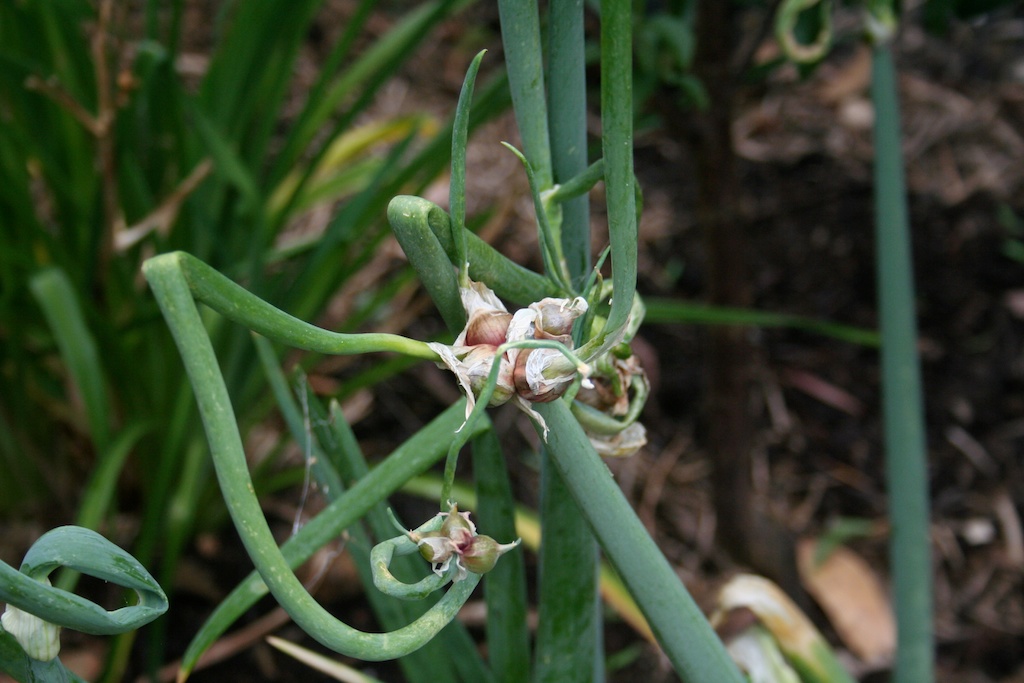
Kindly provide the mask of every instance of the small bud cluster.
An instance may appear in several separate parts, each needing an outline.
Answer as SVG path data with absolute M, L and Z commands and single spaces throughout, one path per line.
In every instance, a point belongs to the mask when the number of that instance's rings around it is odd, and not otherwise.
M 417 545 L 421 556 L 433 565 L 433 571 L 440 576 L 447 572 L 454 560 L 457 571 L 452 579 L 456 582 L 463 580 L 469 571 L 479 574 L 487 573 L 494 567 L 499 557 L 519 544 L 520 539 L 508 544 L 500 544 L 489 536 L 477 534 L 475 525 L 469 518 L 469 512 L 459 512 L 456 504 L 452 503 L 448 513 L 439 513 L 446 517 L 439 531 L 418 533 L 410 531 L 409 536 Z

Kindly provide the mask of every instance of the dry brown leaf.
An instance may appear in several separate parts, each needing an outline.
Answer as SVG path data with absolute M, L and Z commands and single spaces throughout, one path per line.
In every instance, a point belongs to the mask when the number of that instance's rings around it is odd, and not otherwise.
M 825 104 L 831 106 L 837 106 L 845 100 L 858 97 L 867 91 L 870 85 L 872 64 L 871 57 L 871 51 L 866 46 L 862 46 L 855 52 L 854 57 L 830 68 L 823 76 L 823 81 L 817 92 L 819 99 Z
M 821 565 L 815 567 L 815 551 L 818 541 L 806 539 L 798 544 L 798 564 L 804 587 L 814 598 L 827 616 L 845 645 L 860 659 L 873 665 L 889 662 L 895 650 L 896 640 L 895 620 L 885 591 L 880 580 L 865 560 L 848 548 L 842 547 L 835 549 Z

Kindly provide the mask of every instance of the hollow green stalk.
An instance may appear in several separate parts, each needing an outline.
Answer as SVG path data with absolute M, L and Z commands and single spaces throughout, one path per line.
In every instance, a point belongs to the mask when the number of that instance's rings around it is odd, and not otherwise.
M 336 619 L 313 599 L 299 581 L 275 541 L 256 498 L 231 403 L 213 348 L 199 315 L 182 254 L 171 254 L 152 259 L 145 264 L 144 271 L 170 327 L 196 395 L 222 492 L 242 541 L 267 587 L 289 614 L 309 635 L 328 648 L 360 659 L 373 660 L 397 658 L 420 647 L 449 622 L 468 598 L 480 578 L 473 574 L 451 587 L 434 607 L 409 626 L 383 634 L 372 634 L 359 631 Z M 274 309 L 257 305 L 255 297 L 247 297 L 237 291 L 225 296 L 225 279 L 221 282 L 193 265 L 192 271 L 206 277 L 197 286 L 203 301 L 212 298 L 215 307 L 226 307 L 228 317 L 237 316 L 265 334 L 283 342 L 302 347 L 311 341 L 310 329 L 284 320 L 289 317 Z
M 881 327 L 882 402 L 884 415 L 887 487 L 889 491 L 890 547 L 898 638 L 894 675 L 896 683 L 926 683 L 934 680 L 934 638 L 927 457 L 915 314 L 912 257 L 899 127 L 900 122 L 895 72 L 888 43 L 879 43 L 873 47 L 871 95 L 875 106 L 874 169 L 878 293 Z
M 526 306 L 543 298 L 560 296 L 561 292 L 548 278 L 513 262 L 471 232 L 466 234 L 470 277 L 476 281 L 485 282 L 503 299 L 522 306 Z M 451 264 L 457 264 L 458 259 L 449 216 L 442 208 L 421 197 L 399 195 L 392 200 L 388 208 L 388 219 L 400 241 L 404 239 L 403 233 L 411 233 L 410 240 L 427 241 L 426 233 L 432 233 Z M 455 290 L 454 294 L 439 284 L 437 295 L 431 290 L 431 295 L 446 321 L 457 316 L 447 308 L 457 308 L 463 322 L 459 324 L 449 324 L 449 329 L 458 330 L 465 324 L 465 313 Z M 417 260 L 410 259 L 426 286 L 430 287 L 430 272 L 440 268 L 435 260 L 420 257 L 416 251 Z
M 551 3 L 548 44 L 548 65 L 549 81 L 559 85 L 549 92 L 549 120 L 553 178 L 556 188 L 571 194 L 573 187 L 565 189 L 568 183 L 581 183 L 586 189 L 581 194 L 561 201 L 562 221 L 562 248 L 568 270 L 577 289 L 589 274 L 591 265 L 590 215 L 585 173 L 588 169 L 585 52 L 583 0 L 559 0 Z M 598 162 L 593 182 L 603 173 L 603 163 Z
M 563 400 L 537 406 L 549 426 L 548 447 L 555 465 L 610 561 L 635 599 L 656 637 L 681 678 L 688 683 L 742 683 L 743 679 L 724 647 L 668 562 L 635 514 L 607 468 L 594 451 L 586 435 Z
M 470 110 L 477 73 L 485 51 L 481 51 L 473 59 L 467 71 L 457 105 L 452 138 L 452 159 L 449 196 L 451 224 L 456 255 L 456 264 L 459 274 L 459 287 L 469 287 L 468 261 L 465 217 L 466 207 L 466 158 Z
M 506 56 L 507 68 L 517 126 L 523 143 L 523 151 L 535 173 L 537 185 L 543 190 L 552 186 L 552 167 L 549 138 L 539 14 L 537 4 L 531 0 L 499 0 L 498 4 L 503 46 Z
M 540 513 L 542 532 L 538 581 L 539 617 L 535 657 L 535 681 L 588 683 L 604 681 L 603 623 L 598 585 L 599 551 L 595 538 L 552 460 L 546 445 L 541 452 Z M 548 93 L 549 142 L 554 183 L 571 182 L 587 168 L 586 86 L 582 2 L 559 0 L 550 4 L 548 71 L 551 83 L 559 84 Z M 538 214 L 554 211 L 551 221 L 559 226 L 550 236 L 559 243 L 550 250 L 557 262 L 548 266 L 549 272 L 559 272 L 570 290 L 590 275 L 589 197 L 581 195 L 571 201 L 538 203 Z
M 460 400 L 406 441 L 387 458 L 354 484 L 349 490 L 330 504 L 280 547 L 290 568 L 294 569 L 310 558 L 315 551 L 335 538 L 346 528 L 354 524 L 379 502 L 401 487 L 409 478 L 422 473 L 447 454 L 447 439 L 465 421 L 465 402 Z M 269 591 L 259 574 L 253 572 L 224 599 L 190 643 L 182 660 L 182 671 L 186 676 L 193 669 L 201 654 L 241 616 Z
M 636 288 L 638 228 L 637 224 L 635 179 L 633 173 L 632 58 L 631 3 L 627 0 L 603 0 L 601 4 L 601 99 L 602 139 L 607 207 L 611 248 L 613 293 L 611 308 L 604 331 L 580 352 L 585 359 L 600 356 L 620 341 L 629 320 Z
M 143 566 L 128 553 L 95 532 L 81 527 L 64 526 L 54 529 L 41 536 L 26 553 L 19 572 L 0 560 L 0 601 L 36 616 L 52 624 L 95 635 L 117 634 L 136 629 L 150 622 L 165 612 L 168 605 L 165 593 Z M 45 579 L 58 567 L 65 567 L 134 591 L 139 597 L 139 603 L 109 611 L 85 598 L 44 583 Z
M 354 335 L 331 332 L 292 317 L 255 296 L 191 255 L 181 252 L 175 252 L 150 259 L 144 269 L 147 274 L 177 271 L 193 296 L 225 317 L 266 337 L 285 342 L 297 348 L 324 353 L 347 355 L 386 351 L 390 351 L 421 359 L 437 360 L 437 356 L 425 343 L 396 335 L 375 333 Z
M 335 403 L 329 415 L 301 375 L 298 390 L 302 405 L 294 398 L 271 344 L 265 337 L 253 335 L 260 360 L 281 412 L 295 440 L 311 462 L 310 470 L 320 492 L 328 502 L 334 502 L 345 493 L 344 481 L 354 481 L 367 475 L 366 464 L 344 415 Z M 355 523 L 344 529 L 346 550 L 351 556 L 371 607 L 384 631 L 396 629 L 412 621 L 426 611 L 426 606 L 413 602 L 394 600 L 375 589 L 370 560 L 371 549 L 374 544 L 362 524 Z M 450 660 L 438 647 L 447 629 L 423 648 L 402 658 L 399 662 L 408 683 L 431 683 L 433 674 L 439 677 L 453 675 Z M 382 503 L 377 503 L 367 512 L 366 519 L 377 538 L 386 538 L 394 532 Z M 400 557 L 391 566 L 402 564 L 409 573 L 423 568 L 421 559 L 415 568 Z M 385 523 L 379 524 L 378 510 Z

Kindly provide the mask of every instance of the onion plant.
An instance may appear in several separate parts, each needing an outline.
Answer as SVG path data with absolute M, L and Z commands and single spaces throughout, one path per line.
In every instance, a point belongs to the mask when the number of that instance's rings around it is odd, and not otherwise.
M 529 0 L 499 0 L 508 82 L 523 149 L 505 145 L 522 164 L 534 205 L 543 273 L 517 265 L 468 231 L 466 148 L 472 121 L 503 98 L 495 87 L 473 97 L 483 52 L 470 63 L 452 123 L 449 210 L 402 191 L 421 188 L 446 152 L 436 140 L 409 164 L 405 158 L 412 131 L 388 158 L 365 169 L 370 182 L 315 241 L 279 248 L 276 238 L 291 216 L 346 184 L 337 166 L 342 131 L 426 30 L 460 3 L 440 0 L 418 8 L 350 72 L 334 78 L 373 2 L 362 2 L 283 144 L 273 146 L 274 119 L 258 115 L 237 80 L 268 101 L 283 103 L 287 71 L 316 0 L 240 6 L 196 99 L 181 97 L 158 110 L 176 53 L 180 4 L 166 33 L 155 3 L 146 13 L 149 39 L 138 55 L 144 91 L 117 132 L 138 138 L 146 125 L 165 125 L 173 144 L 149 150 L 176 170 L 174 202 L 153 206 L 168 182 L 134 167 L 118 177 L 116 159 L 129 164 L 106 117 L 120 116 L 101 36 L 94 75 L 67 60 L 86 49 L 78 37 L 61 29 L 45 5 L 0 8 L 52 41 L 53 64 L 40 65 L 17 40 L 0 52 L 39 93 L 14 100 L 7 116 L 44 116 L 71 143 L 33 155 L 29 135 L 0 135 L 0 202 L 28 223 L 11 238 L 43 255 L 33 262 L 3 261 L 0 278 L 24 280 L 86 409 L 82 429 L 92 440 L 101 461 L 80 518 L 98 526 L 108 510 L 124 459 L 145 436 L 163 435 L 140 551 L 153 559 L 162 530 L 169 533 L 163 568 L 168 574 L 196 515 L 204 452 L 185 430 L 193 394 L 225 505 L 256 570 L 220 603 L 184 654 L 179 680 L 189 677 L 203 652 L 262 596 L 271 593 L 300 628 L 331 651 L 362 661 L 399 660 L 408 681 L 597 682 L 606 679 L 599 586 L 613 584 L 603 555 L 681 679 L 692 682 L 745 680 L 719 639 L 626 500 L 601 458 L 628 456 L 646 441 L 640 416 L 649 386 L 630 344 L 647 311 L 636 292 L 638 202 L 632 163 L 632 21 L 630 0 L 601 0 L 601 158 L 589 160 L 582 1 L 550 0 L 546 23 Z M 892 14 L 880 2 L 874 10 L 878 163 L 879 263 L 889 480 L 908 496 L 892 508 L 894 576 L 901 636 L 897 681 L 929 681 L 932 668 L 926 485 L 903 196 L 892 68 L 884 43 Z M 88 529 L 67 526 L 48 533 L 29 551 L 19 572 L 0 561 L 0 598 L 10 605 L 0 626 L 0 669 L 22 680 L 74 680 L 54 656 L 60 626 L 103 635 L 130 632 L 166 611 L 167 597 L 138 560 Z M 294 395 L 280 366 L 281 346 L 320 355 L 386 354 L 445 367 L 465 394 L 371 469 L 336 401 L 325 405 L 302 383 Z M 386 219 L 455 341 L 448 344 L 391 334 L 330 331 L 311 323 L 331 293 L 377 244 L 377 235 L 354 247 L 376 211 Z M 263 514 L 241 437 L 263 387 L 269 387 L 328 504 L 279 547 Z M 533 420 L 541 445 L 539 624 L 532 639 L 526 625 L 526 579 L 514 501 L 501 443 L 486 410 L 510 402 Z M 382 631 L 359 631 L 317 604 L 293 570 L 345 531 Z M 90 309 L 76 292 L 100 291 L 133 333 L 124 342 L 158 367 L 160 420 L 141 414 L 115 420 L 112 396 L 129 403 L 134 389 L 112 390 L 125 369 L 108 367 L 101 349 L 124 330 L 94 327 L 110 311 Z M 144 247 L 161 252 L 141 268 L 185 367 L 188 387 L 174 383 L 165 346 L 146 346 L 159 336 L 137 316 L 131 260 L 142 258 Z M 58 565 L 105 579 L 136 593 L 136 604 L 109 612 L 47 581 Z M 435 515 L 408 523 L 388 509 L 389 497 L 443 461 Z M 822 31 L 809 46 L 790 38 L 801 13 L 816 3 L 798 0 L 780 5 L 779 41 L 800 59 L 818 59 L 831 37 L 827 13 L 819 16 Z M 33 182 L 51 188 L 55 215 L 77 217 L 72 240 L 50 239 L 31 204 Z M 482 582 L 487 606 L 487 661 L 455 616 Z M 588 190 L 603 180 L 610 241 L 597 264 L 592 263 Z M 808 321 L 716 310 L 720 322 L 811 325 Z M 339 102 L 355 97 L 321 151 L 311 151 L 312 142 Z M 465 446 L 473 450 L 473 493 L 455 479 Z M 835 325 L 822 331 L 869 344 L 878 338 Z M 213 238 L 220 223 L 247 226 L 230 239 Z M 113 4 L 100 0 L 99 29 L 112 20 Z M 167 213 L 190 215 L 184 235 Z M 37 474 L 26 467 L 16 475 L 38 485 Z M 48 69 L 60 71 L 61 80 L 37 79 Z M 0 418 L 10 424 L 18 417 L 5 405 Z M 169 503 L 182 517 L 163 521 Z M 8 297 L 5 314 L 25 304 Z M 104 177 L 86 177 L 94 161 Z M 657 315 L 679 316 L 668 304 Z M 835 663 L 825 677 L 843 676 Z
M 143 269 L 179 349 L 202 416 L 221 492 L 257 572 L 227 598 L 195 639 L 184 659 L 183 676 L 190 672 L 203 649 L 261 595 L 269 591 L 304 630 L 331 650 L 362 660 L 394 659 L 416 651 L 441 633 L 484 575 L 488 608 L 488 667 L 469 644 L 448 653 L 461 680 L 600 681 L 604 675 L 596 585 L 598 545 L 623 580 L 667 655 L 684 681 L 742 681 L 720 641 L 628 504 L 597 453 L 626 454 L 643 443 L 643 428 L 636 420 L 646 395 L 646 379 L 628 344 L 644 316 L 636 293 L 637 207 L 632 167 L 631 54 L 630 3 L 614 0 L 602 3 L 602 160 L 595 166 L 585 156 L 586 113 L 581 2 L 552 2 L 552 41 L 558 36 L 560 64 L 548 68 L 559 80 L 559 96 L 545 95 L 539 11 L 531 2 L 502 2 L 501 11 L 510 87 L 524 150 L 508 149 L 521 160 L 534 200 L 544 273 L 527 271 L 466 232 L 466 132 L 481 53 L 470 66 L 455 115 L 449 212 L 419 197 L 395 196 L 387 214 L 400 243 L 456 338 L 451 346 L 388 334 L 350 334 L 323 330 L 279 309 L 187 253 L 175 252 L 149 259 Z M 357 451 L 337 409 L 325 409 L 303 390 L 304 407 L 333 416 L 336 434 L 318 434 L 316 472 L 333 502 L 278 548 L 255 495 L 224 372 L 197 305 L 201 303 L 273 343 L 323 354 L 392 353 L 441 364 L 454 373 L 466 396 L 343 493 L 330 465 L 343 459 L 325 454 Z M 401 599 L 430 597 L 432 607 L 382 633 L 361 633 L 331 615 L 313 600 L 291 570 L 325 543 L 384 504 L 391 493 L 442 457 L 445 461 L 438 516 L 406 526 L 395 520 L 390 531 L 378 527 L 369 560 L 376 589 Z M 524 581 L 504 460 L 486 416 L 486 406 L 511 402 L 532 417 L 544 447 L 540 624 L 532 656 L 524 618 Z M 610 224 L 611 281 L 590 265 L 586 189 L 604 178 Z M 473 445 L 480 529 L 458 505 L 454 478 L 461 449 Z M 419 550 L 422 580 L 400 583 L 388 566 L 395 556 Z M 260 340 L 265 368 L 274 377 L 273 350 Z M 287 410 L 296 436 L 307 443 L 294 406 Z M 290 404 L 277 379 L 278 400 Z
M 891 528 L 890 549 L 898 634 L 894 679 L 897 683 L 926 683 L 935 679 L 932 558 L 931 551 L 929 489 L 922 386 L 918 351 L 911 244 L 901 148 L 900 120 L 896 79 L 890 45 L 896 26 L 894 9 L 887 3 L 879 2 L 870 9 L 870 35 L 873 41 L 871 97 L 875 107 L 874 149 L 875 217 L 878 296 L 882 339 L 881 356 L 887 485 L 890 493 L 889 514 Z
M 891 44 L 898 25 L 898 7 L 889 0 L 868 0 L 863 3 L 867 38 L 872 46 L 871 100 L 874 106 L 874 143 L 875 229 L 884 430 L 885 474 L 889 492 L 890 556 L 898 640 L 893 676 L 896 683 L 927 683 L 934 680 L 935 656 L 927 456 L 916 321 L 910 233 L 902 156 L 898 96 Z M 829 3 L 810 0 L 786 0 L 777 13 L 776 32 L 789 57 L 801 61 L 816 61 L 826 53 L 833 37 Z M 793 36 L 802 13 L 814 10 L 819 31 L 809 46 L 801 43 Z

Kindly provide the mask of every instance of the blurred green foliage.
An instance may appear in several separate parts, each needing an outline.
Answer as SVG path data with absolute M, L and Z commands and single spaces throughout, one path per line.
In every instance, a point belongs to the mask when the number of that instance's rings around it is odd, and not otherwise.
M 321 0 L 276 0 L 220 3 L 211 17 L 195 16 L 196 7 L 180 0 L 119 3 L 111 0 L 0 3 L 0 349 L 0 514 L 14 518 L 31 515 L 47 526 L 72 520 L 95 529 L 119 511 L 131 510 L 141 523 L 125 543 L 166 584 L 211 492 L 210 463 L 181 363 L 157 308 L 140 275 L 141 262 L 154 253 L 183 249 L 240 279 L 262 297 L 307 319 L 317 319 L 334 293 L 365 264 L 384 236 L 386 202 L 401 191 L 418 192 L 446 168 L 451 128 L 421 114 L 365 123 L 375 96 L 440 24 L 468 1 L 434 0 L 392 14 L 390 28 L 366 44 L 367 23 L 379 2 L 353 2 L 336 35 Z M 244 430 L 268 408 L 247 333 L 211 319 L 208 325 Z M 482 89 L 472 126 L 507 105 L 507 94 L 494 85 Z M 387 299 L 368 297 L 352 317 L 364 320 Z M 329 36 L 316 60 L 303 55 L 318 32 Z M 299 231 L 314 210 L 327 215 L 314 230 Z

